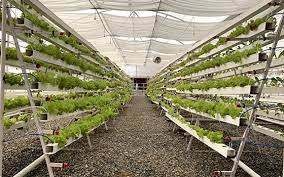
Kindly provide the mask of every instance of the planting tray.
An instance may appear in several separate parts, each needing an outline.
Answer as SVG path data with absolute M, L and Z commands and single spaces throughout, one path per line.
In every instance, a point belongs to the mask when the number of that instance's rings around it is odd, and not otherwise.
M 238 69 L 234 71 L 231 71 L 214 76 L 214 80 L 215 79 L 223 78 L 228 77 L 243 74 L 248 73 L 254 71 L 262 71 L 260 72 L 262 73 L 266 65 L 266 62 L 262 62 L 256 65 L 248 66 L 247 66 L 243 68 Z M 274 68 L 276 67 L 283 66 L 284 64 L 284 57 L 282 57 L 278 59 L 273 59 L 270 68 Z
M 195 59 L 191 61 L 190 61 L 183 66 L 178 68 L 175 70 L 170 73 L 172 74 L 176 73 L 185 68 L 189 66 L 191 66 L 201 61 L 201 59 Z
M 68 89 L 70 90 L 63 89 L 59 89 L 58 86 L 54 86 L 48 83 L 35 82 L 31 84 L 31 88 L 32 90 L 47 91 L 62 91 L 66 92 L 64 91 L 68 92 L 66 91 L 71 92 L 88 92 L 87 90 L 80 88 Z
M 71 46 L 72 45 L 67 44 L 63 41 L 58 38 L 54 37 L 51 32 L 47 32 L 36 26 L 29 20 L 25 18 L 17 18 L 17 22 L 16 26 L 19 27 L 23 27 L 23 28 L 32 30 L 33 33 L 39 36 L 53 44 L 59 47 L 74 53 L 78 53 L 79 51 Z
M 218 47 L 212 50 L 208 53 L 201 56 L 199 57 L 203 58 L 207 58 L 220 53 L 238 45 L 242 43 L 242 41 L 240 40 L 238 41 L 229 41 L 225 43 L 225 44 Z M 273 29 L 269 28 L 268 27 L 267 23 L 262 23 L 257 29 L 253 31 L 250 31 L 249 34 L 245 35 L 241 35 L 236 38 L 251 38 L 259 36 L 271 31 L 273 31 Z
M 54 154 L 63 149 L 71 144 L 75 142 L 84 136 L 81 134 L 76 138 L 70 138 L 68 139 L 66 144 L 62 147 L 61 146 L 60 148 L 58 143 L 54 143 L 48 144 L 46 146 L 46 154 L 50 155 Z M 99 126 L 95 127 L 88 132 L 86 133 L 88 134 L 95 130 L 97 128 L 101 126 L 102 125 L 103 125 L 107 122 L 104 122 L 99 125 Z
M 253 130 L 257 131 L 258 132 L 271 137 L 278 140 L 283 141 L 284 141 L 284 134 L 280 132 L 274 130 L 260 125 L 253 124 Z
M 280 111 L 279 110 L 280 113 L 275 114 L 275 111 L 273 111 L 269 110 L 268 113 L 266 111 L 262 110 L 257 110 L 256 115 L 263 117 L 270 118 L 277 120 L 282 121 L 284 122 L 284 113 L 283 113 Z
M 26 53 L 26 55 L 46 63 L 52 64 L 63 67 L 64 68 L 68 68 L 68 69 L 76 71 L 82 73 L 98 78 L 102 78 L 102 76 L 100 76 L 90 71 L 83 72 L 78 66 L 76 66 L 70 65 L 59 59 L 55 59 L 55 58 L 46 54 L 44 54 L 35 50 L 27 50 Z
M 176 90 L 177 93 L 184 94 L 199 94 L 204 95 L 208 94 L 209 95 L 238 95 L 253 94 L 257 94 L 258 88 L 257 86 L 247 86 L 243 87 L 230 87 L 217 89 L 215 88 L 210 89 L 205 91 L 201 90 L 183 91 Z
M 228 115 L 227 115 L 224 117 L 223 118 L 220 114 L 216 114 L 215 117 L 214 117 L 207 113 L 199 112 L 193 109 L 180 107 L 183 110 L 199 115 L 203 117 L 216 120 L 222 122 L 238 126 L 240 126 L 241 120 L 241 118 L 239 117 L 235 118 L 235 119 Z
M 276 94 L 274 95 L 284 94 L 284 87 L 264 87 L 262 93 L 265 94 Z
M 19 121 L 17 122 L 8 129 L 5 127 L 4 130 L 5 132 L 10 131 L 16 130 L 17 129 L 21 129 L 27 126 L 27 123 L 24 121 Z
M 192 129 L 186 125 L 182 123 L 178 120 L 167 113 L 166 112 L 166 117 L 167 117 L 177 125 L 184 130 L 197 139 L 211 148 L 226 158 L 229 157 L 234 157 L 236 154 L 235 150 L 224 144 L 220 144 L 211 142 L 207 137 L 199 137 L 196 132 L 196 131 Z
M 96 61 L 96 60 L 89 56 L 85 55 L 80 55 L 82 58 L 86 60 L 95 64 L 99 65 L 105 69 L 107 69 L 103 66 L 101 66 L 101 64 Z
M 33 64 L 24 62 L 24 64 L 26 68 L 27 69 L 40 71 L 44 71 L 42 72 L 47 71 L 45 70 L 49 68 L 42 68 L 44 67 L 38 68 L 37 69 L 35 64 Z M 11 66 L 19 68 L 21 68 L 21 65 L 19 61 L 17 60 L 10 60 L 12 59 L 8 60 L 10 59 L 6 60 L 5 64 Z
M 39 120 L 42 122 L 46 122 L 53 121 L 59 119 L 67 118 L 71 119 L 77 117 L 84 117 L 84 115 L 88 115 L 88 114 L 96 112 L 96 109 L 94 109 L 90 110 L 76 111 L 75 112 L 61 115 L 56 116 L 48 114 L 47 119 L 45 120 Z
M 182 109 L 182 110 L 196 114 L 206 118 L 212 119 L 222 122 L 238 126 L 240 126 L 241 120 L 241 119 L 242 118 L 238 117 L 234 119 L 231 116 L 227 115 L 225 117 L 221 117 L 221 115 L 220 114 L 216 114 L 215 117 L 214 117 L 207 113 L 199 112 L 193 109 L 181 107 L 180 105 L 180 109 Z M 172 102 L 172 99 L 167 98 L 165 97 L 164 99 L 170 102 Z
M 206 75 L 221 72 L 226 70 L 233 69 L 239 67 L 246 66 L 244 65 L 254 64 L 262 61 L 266 61 L 266 59 L 263 59 L 261 55 L 260 57 L 261 54 L 254 54 L 248 57 L 249 58 L 243 59 L 240 63 L 230 62 L 225 64 L 218 67 L 212 68 L 207 69 L 194 74 L 190 75 L 190 78 L 200 77 Z

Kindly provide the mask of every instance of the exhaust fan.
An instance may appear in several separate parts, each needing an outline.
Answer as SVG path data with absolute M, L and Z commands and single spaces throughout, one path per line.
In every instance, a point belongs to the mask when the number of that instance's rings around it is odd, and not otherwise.
M 153 62 L 156 63 L 160 63 L 161 61 L 161 57 L 157 57 L 155 58 L 154 58 Z

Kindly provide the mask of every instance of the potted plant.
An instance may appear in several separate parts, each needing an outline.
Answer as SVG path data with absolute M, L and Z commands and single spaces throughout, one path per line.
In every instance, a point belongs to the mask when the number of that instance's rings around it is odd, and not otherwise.
M 17 24 L 24 24 L 25 20 L 25 19 L 21 17 L 22 18 L 17 18 L 16 20 Z

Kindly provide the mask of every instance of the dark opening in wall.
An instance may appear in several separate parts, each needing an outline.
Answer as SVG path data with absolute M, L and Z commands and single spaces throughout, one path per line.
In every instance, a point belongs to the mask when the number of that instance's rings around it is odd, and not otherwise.
M 134 85 L 133 89 L 136 90 L 146 90 L 147 86 L 148 78 L 132 78 L 134 83 Z

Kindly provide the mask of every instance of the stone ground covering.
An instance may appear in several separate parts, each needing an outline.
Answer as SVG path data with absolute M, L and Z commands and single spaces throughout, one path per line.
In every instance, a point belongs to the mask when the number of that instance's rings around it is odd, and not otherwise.
M 232 161 L 223 157 L 198 141 L 194 139 L 191 153 L 186 151 L 186 139 L 182 132 L 172 133 L 173 125 L 167 121 L 165 115 L 159 115 L 160 111 L 144 96 L 135 96 L 131 102 L 117 118 L 117 119 L 108 123 L 108 131 L 105 130 L 103 126 L 94 131 L 90 136 L 93 146 L 92 148 L 88 148 L 87 139 L 83 138 L 60 152 L 50 159 L 54 162 L 68 162 L 72 166 L 68 169 L 57 169 L 54 173 L 59 177 L 126 177 L 179 177 L 209 177 L 214 170 L 230 170 L 232 166 Z M 259 149 L 255 145 L 247 144 L 246 152 L 241 159 L 264 177 L 277 177 L 281 175 L 282 165 L 282 151 L 278 149 L 264 148 Z M 5 176 L 10 176 L 28 164 L 28 163 L 41 154 L 41 150 L 32 147 L 18 149 L 14 154 L 8 153 L 5 159 L 10 159 L 5 164 Z M 47 176 L 46 166 L 43 164 L 27 175 L 31 177 L 43 177 Z M 236 134 L 243 131 L 243 128 L 236 129 L 222 124 L 223 130 L 229 134 Z M 258 134 L 252 140 L 268 143 L 272 140 L 266 136 Z M 220 125 L 209 123 L 203 125 L 214 129 L 218 129 Z M 240 170 L 236 176 L 242 177 L 249 176 Z M 20 154 L 23 156 L 16 156 Z

